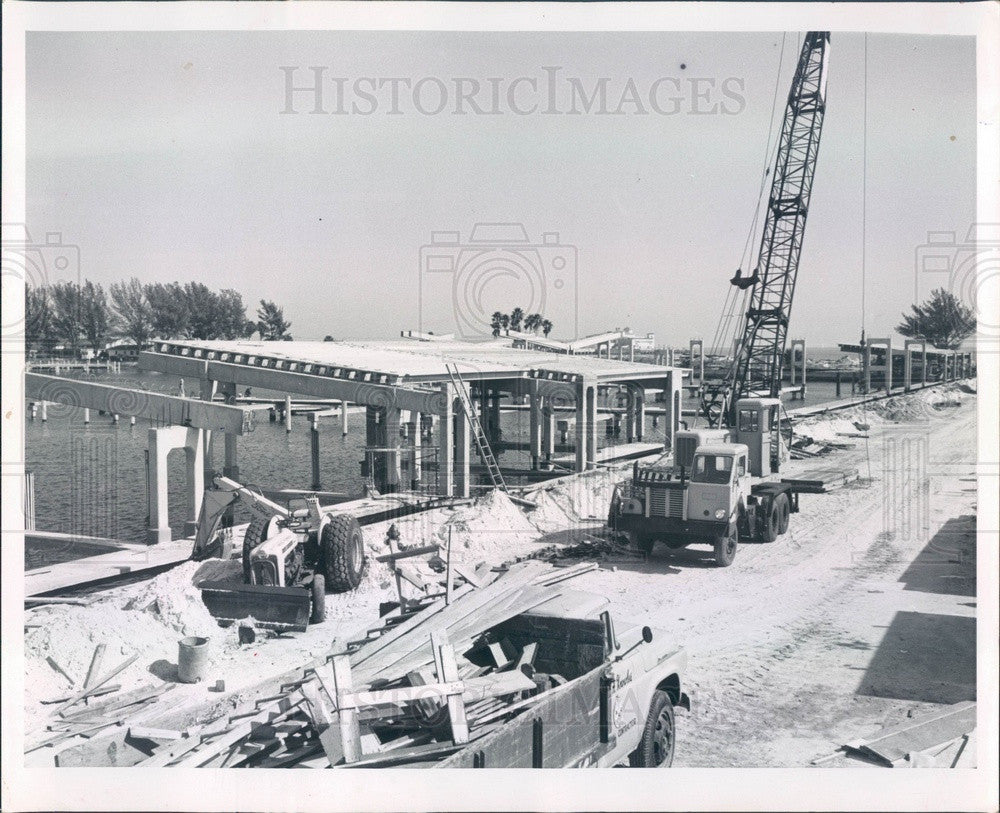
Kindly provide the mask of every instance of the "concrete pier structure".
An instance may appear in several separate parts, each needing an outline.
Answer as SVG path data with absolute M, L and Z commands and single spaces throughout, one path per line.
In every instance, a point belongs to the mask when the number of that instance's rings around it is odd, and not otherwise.
M 466 415 L 447 368 L 457 369 L 478 421 L 492 446 L 500 440 L 500 416 L 505 403 L 526 406 L 531 466 L 536 469 L 551 463 L 555 446 L 555 406 L 572 406 L 576 419 L 573 429 L 574 467 L 578 472 L 596 467 L 598 459 L 598 413 L 606 399 L 623 387 L 629 394 L 624 412 L 627 438 L 642 441 L 647 394 L 662 393 L 667 413 L 664 447 L 669 449 L 680 420 L 681 369 L 581 354 L 564 354 L 528 349 L 516 349 L 505 343 L 442 341 L 429 342 L 296 342 L 182 341 L 160 342 L 139 357 L 140 368 L 218 382 L 219 386 L 257 387 L 285 394 L 284 422 L 289 426 L 293 394 L 366 406 L 366 469 L 377 490 L 392 491 L 416 487 L 419 455 L 412 447 L 426 416 L 437 417 L 437 490 L 444 495 L 472 494 L 472 416 Z M 402 457 L 406 457 L 408 475 L 403 477 Z M 405 446 L 399 428 L 407 426 Z

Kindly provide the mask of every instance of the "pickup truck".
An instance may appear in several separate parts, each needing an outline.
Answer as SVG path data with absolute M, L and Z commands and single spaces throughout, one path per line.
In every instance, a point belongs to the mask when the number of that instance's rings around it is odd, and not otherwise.
M 609 767 L 625 762 L 634 767 L 670 767 L 675 751 L 675 706 L 690 709 L 690 700 L 681 687 L 687 659 L 685 651 L 673 643 L 668 633 L 637 624 L 621 622 L 616 630 L 605 596 L 570 590 L 496 626 L 491 632 L 518 647 L 537 643 L 534 672 L 550 675 L 554 684 L 501 727 L 441 761 L 425 764 L 429 767 L 510 768 Z

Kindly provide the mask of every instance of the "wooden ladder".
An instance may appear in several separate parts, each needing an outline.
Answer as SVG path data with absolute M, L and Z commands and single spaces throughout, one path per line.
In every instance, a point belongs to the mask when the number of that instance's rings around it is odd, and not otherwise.
M 477 415 L 467 387 L 456 366 L 449 364 L 445 364 L 447 369 L 450 379 L 456 390 L 464 413 L 469 422 L 479 453 L 484 462 L 494 487 L 506 493 L 508 490 L 500 469 L 493 454 L 487 438 Z

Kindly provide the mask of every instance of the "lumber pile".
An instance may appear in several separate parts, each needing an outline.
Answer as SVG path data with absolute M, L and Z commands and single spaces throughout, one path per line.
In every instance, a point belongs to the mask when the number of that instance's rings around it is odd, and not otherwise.
M 561 582 L 596 568 L 595 562 L 560 568 L 536 560 L 513 565 L 501 574 L 483 574 L 447 595 L 407 606 L 361 638 L 305 666 L 298 678 L 282 686 L 279 694 L 247 703 L 210 724 L 178 733 L 139 729 L 139 733 L 160 741 L 139 767 L 385 767 L 442 759 L 484 736 L 537 701 L 541 694 L 565 681 L 557 675 L 540 675 L 534 671 L 535 644 L 518 648 L 484 633 L 497 625 L 561 594 Z
M 815 468 L 801 472 L 797 477 L 789 478 L 782 478 L 782 482 L 793 485 L 799 492 L 808 493 L 825 493 L 846 485 L 857 480 L 860 472 L 855 468 L 842 469 L 834 468 Z

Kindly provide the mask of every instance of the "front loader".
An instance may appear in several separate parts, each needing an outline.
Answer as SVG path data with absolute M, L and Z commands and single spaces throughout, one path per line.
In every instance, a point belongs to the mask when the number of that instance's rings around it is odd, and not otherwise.
M 207 492 L 195 545 L 196 552 L 206 550 L 224 515 L 235 502 L 242 500 L 250 503 L 252 516 L 244 536 L 241 555 L 243 584 L 217 581 L 201 583 L 202 598 L 211 613 L 220 620 L 233 621 L 248 617 L 264 625 L 302 630 L 310 623 L 321 623 L 325 617 L 325 596 L 327 591 L 342 593 L 355 589 L 360 583 L 364 567 L 363 533 L 354 516 L 336 513 L 321 507 L 316 496 L 291 499 L 287 508 L 228 478 L 218 476 L 213 479 L 217 490 Z

